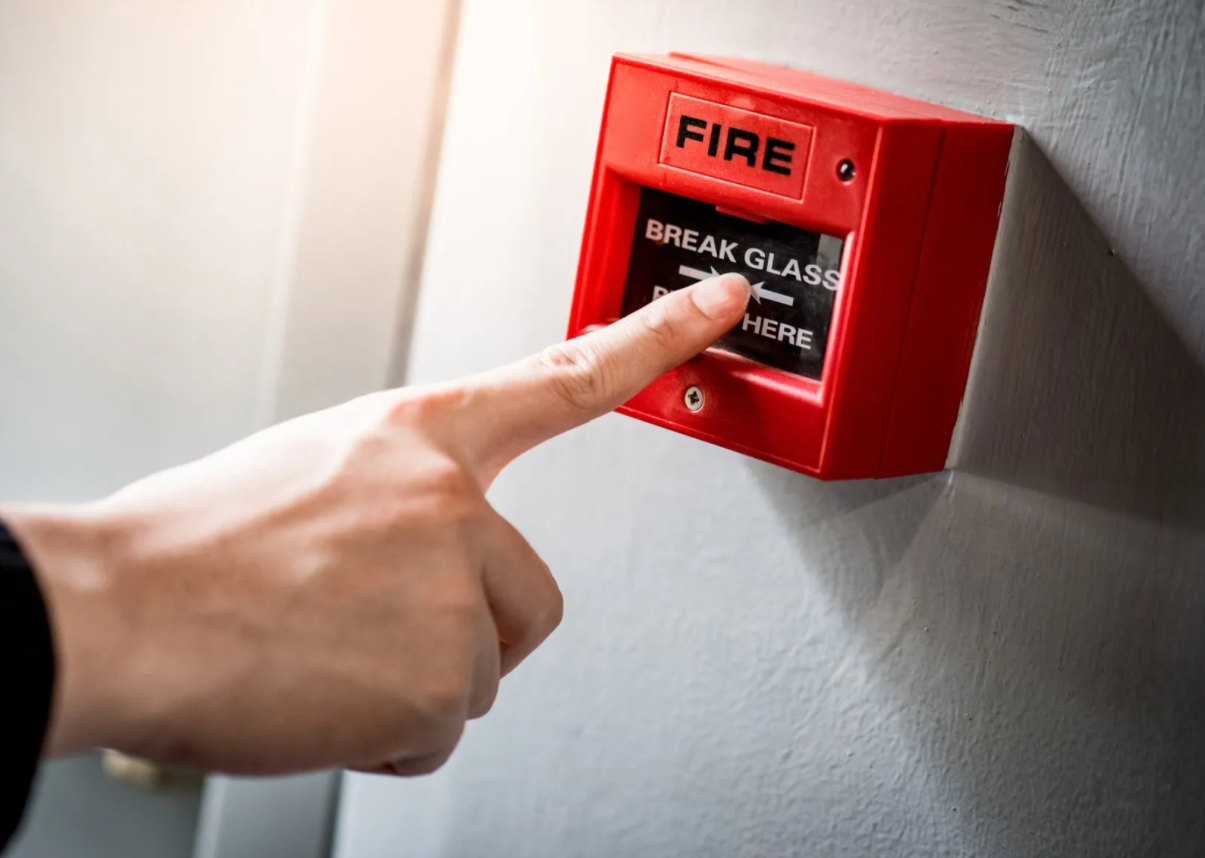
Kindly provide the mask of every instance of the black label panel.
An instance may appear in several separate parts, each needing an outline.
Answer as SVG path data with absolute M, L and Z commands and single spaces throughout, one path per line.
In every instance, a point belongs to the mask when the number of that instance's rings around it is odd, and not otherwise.
M 717 347 L 782 370 L 814 379 L 821 379 L 835 298 L 840 287 L 840 266 L 844 240 L 777 223 L 760 223 L 717 212 L 716 206 L 649 188 L 642 190 L 624 295 L 622 315 L 628 315 L 660 296 L 716 274 L 742 273 L 756 288 L 743 322 L 722 338 Z

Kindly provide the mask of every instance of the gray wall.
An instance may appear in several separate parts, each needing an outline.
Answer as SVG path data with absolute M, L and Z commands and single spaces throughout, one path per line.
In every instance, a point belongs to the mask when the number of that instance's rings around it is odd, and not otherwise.
M 103 773 L 99 755 L 88 755 L 48 764 L 39 782 L 37 807 L 7 854 L 7 858 L 128 858 L 183 858 L 192 854 L 198 817 L 200 792 L 199 782 L 173 784 L 151 791 L 111 780 Z
M 454 761 L 435 777 L 414 782 L 348 777 L 336 845 L 338 858 L 490 856 L 739 855 L 1197 855 L 1205 850 L 1205 294 L 1200 272 L 1205 214 L 1205 15 L 1199 2 L 864 0 L 842 3 L 782 0 L 524 0 L 466 3 L 411 367 L 414 381 L 444 379 L 519 357 L 561 337 L 567 317 L 610 53 L 617 50 L 702 50 L 779 61 L 1016 121 L 1031 132 L 1018 145 L 987 309 L 952 473 L 877 483 L 822 484 L 622 417 L 609 417 L 533 452 L 503 475 L 492 496 L 550 562 L 567 595 L 565 626 L 504 687 L 494 713 L 470 729 Z

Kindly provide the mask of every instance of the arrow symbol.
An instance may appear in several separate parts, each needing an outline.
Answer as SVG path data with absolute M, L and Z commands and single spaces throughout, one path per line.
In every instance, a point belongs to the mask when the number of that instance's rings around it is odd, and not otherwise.
M 679 274 L 696 280 L 702 280 L 719 275 L 719 273 L 713 266 L 709 272 L 683 265 L 679 269 Z
M 777 292 L 764 288 L 764 283 L 752 284 L 753 299 L 761 304 L 762 299 L 782 304 L 789 307 L 794 305 L 794 299 L 792 296 Z
M 777 292 L 764 288 L 764 281 L 752 285 L 752 296 L 759 305 L 763 299 L 790 307 L 794 305 L 794 298 L 789 295 Z M 696 280 L 701 280 L 716 276 L 720 274 L 713 266 L 709 272 L 683 265 L 679 269 L 679 274 Z

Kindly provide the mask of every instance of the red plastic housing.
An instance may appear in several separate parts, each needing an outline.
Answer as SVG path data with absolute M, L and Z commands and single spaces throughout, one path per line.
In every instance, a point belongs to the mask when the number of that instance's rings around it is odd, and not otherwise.
M 968 374 L 1004 192 L 1013 125 L 786 68 L 745 61 L 675 55 L 614 57 L 569 328 L 570 337 L 620 318 L 642 188 L 661 190 L 740 214 L 844 239 L 839 290 L 835 295 L 823 368 L 817 380 L 713 349 L 659 379 L 619 410 L 631 416 L 822 479 L 882 478 L 944 469 Z M 704 407 L 694 412 L 683 398 L 692 385 L 704 392 Z M 747 140 L 724 141 L 718 126 L 744 128 Z

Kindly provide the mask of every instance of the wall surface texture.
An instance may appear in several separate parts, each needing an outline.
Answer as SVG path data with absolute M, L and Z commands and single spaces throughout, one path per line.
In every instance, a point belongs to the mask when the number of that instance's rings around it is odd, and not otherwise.
M 412 381 L 441 380 L 524 356 L 564 334 L 610 56 L 615 50 L 716 52 L 781 62 L 1016 121 L 1030 132 L 1017 146 L 985 320 L 951 473 L 877 483 L 822 484 L 622 417 L 609 417 L 536 450 L 506 472 L 491 495 L 557 572 L 567 598 L 566 622 L 546 647 L 505 683 L 494 713 L 471 727 L 450 766 L 432 778 L 407 783 L 354 776 L 346 781 L 336 846 L 338 858 L 538 856 L 1199 855 L 1205 851 L 1205 290 L 1205 7 L 1196 1 L 856 0 L 837 4 L 795 0 L 468 0 L 465 7 L 411 365 Z

